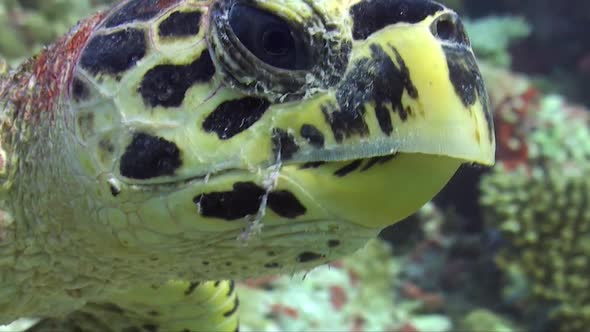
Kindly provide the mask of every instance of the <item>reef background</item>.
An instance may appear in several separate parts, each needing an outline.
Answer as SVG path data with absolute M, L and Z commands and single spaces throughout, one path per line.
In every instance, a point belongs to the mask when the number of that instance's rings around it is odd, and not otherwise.
M 585 331 L 590 324 L 590 115 L 590 33 L 590 0 L 445 0 L 463 16 L 486 80 L 495 114 L 498 164 L 491 169 L 468 166 L 461 169 L 445 190 L 415 215 L 383 231 L 381 237 L 355 255 L 305 274 L 250 280 L 242 283 L 239 290 L 242 298 L 241 314 L 244 331 L 391 331 L 404 332 L 469 331 Z M 80 19 L 114 2 L 110 0 L 1 0 L 0 5 L 0 74 L 3 58 L 9 66 L 14 66 L 65 32 Z

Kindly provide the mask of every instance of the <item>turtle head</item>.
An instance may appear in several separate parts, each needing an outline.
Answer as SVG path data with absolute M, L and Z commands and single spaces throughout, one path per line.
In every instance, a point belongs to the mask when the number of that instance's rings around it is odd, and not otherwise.
M 286 0 L 150 1 L 132 0 L 115 7 L 91 36 L 80 57 L 70 90 L 81 171 L 99 185 L 100 222 L 126 231 L 113 232 L 123 246 L 170 257 L 196 260 L 203 276 L 212 278 L 258 274 L 262 271 L 310 267 L 353 251 L 384 227 L 406 217 L 432 198 L 463 163 L 493 164 L 494 158 L 494 136 L 486 91 L 465 31 L 457 14 L 435 2 L 424 0 Z

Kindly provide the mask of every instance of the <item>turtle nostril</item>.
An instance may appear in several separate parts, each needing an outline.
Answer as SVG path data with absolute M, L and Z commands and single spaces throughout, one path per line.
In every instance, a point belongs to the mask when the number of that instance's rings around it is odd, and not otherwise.
M 454 40 L 457 34 L 457 29 L 455 23 L 453 22 L 449 19 L 443 19 L 436 22 L 436 36 L 443 40 Z
M 459 19 L 454 15 L 450 14 L 446 14 L 441 16 L 433 22 L 431 26 L 431 30 L 434 36 L 443 41 L 454 42 L 469 45 L 469 41 L 462 24 Z

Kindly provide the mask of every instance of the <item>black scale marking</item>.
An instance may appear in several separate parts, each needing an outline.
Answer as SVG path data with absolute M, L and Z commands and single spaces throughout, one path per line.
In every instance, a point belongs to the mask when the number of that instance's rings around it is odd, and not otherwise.
M 301 215 L 305 214 L 306 209 L 299 201 L 294 194 L 288 191 L 274 191 L 269 194 L 268 199 L 268 204 L 271 209 L 280 216 L 292 219 L 296 218 Z
M 322 161 L 317 161 L 313 162 L 308 162 L 300 166 L 300 169 L 313 169 L 321 167 L 321 166 L 326 164 L 326 162 Z
M 248 216 L 256 215 L 262 203 L 262 199 L 266 193 L 265 189 L 251 182 L 238 182 L 233 185 L 233 191 L 207 193 L 196 196 L 193 201 L 197 205 L 201 215 L 207 217 L 219 218 L 225 220 L 231 221 L 243 219 Z M 278 215 L 285 218 L 293 219 L 305 214 L 306 210 L 293 193 L 286 191 L 273 191 L 268 194 L 267 203 L 269 208 Z
M 390 56 L 378 44 L 371 44 L 372 57 L 358 60 L 339 87 L 336 94 L 339 110 L 331 110 L 327 107 L 323 108 L 324 115 L 331 127 L 336 141 L 340 142 L 344 139 L 355 135 L 364 136 L 368 135 L 368 127 L 364 119 L 365 111 L 365 105 L 369 102 L 374 102 L 376 115 L 381 129 L 387 136 L 393 132 L 393 126 L 390 111 L 387 106 L 390 106 L 392 111 L 398 114 L 401 120 L 407 120 L 408 114 L 402 103 L 402 97 L 405 90 L 414 99 L 418 98 L 418 92 L 412 82 L 409 71 L 403 59 L 394 47 L 390 48 L 398 64 L 394 63 Z
M 108 28 L 116 27 L 124 24 L 136 21 L 146 21 L 152 19 L 171 5 L 177 2 L 177 0 L 131 0 L 108 16 L 103 25 Z
M 185 290 L 184 295 L 186 296 L 191 295 L 194 291 L 200 284 L 200 282 L 190 282 L 189 285 L 189 287 Z
M 180 151 L 176 145 L 160 137 L 153 136 L 143 133 L 138 133 L 134 135 L 132 142 L 127 148 L 120 161 L 120 174 L 128 178 L 143 180 L 168 175 L 173 175 L 182 163 L 180 155 Z
M 160 37 L 181 37 L 194 36 L 198 35 L 200 28 L 201 12 L 196 11 L 194 12 L 175 12 L 173 13 L 159 25 L 158 33 Z
M 76 78 L 73 79 L 72 84 L 72 93 L 73 99 L 77 102 L 88 100 L 91 94 L 90 89 L 85 82 L 80 79 L 76 77 Z
M 152 107 L 160 106 L 165 107 L 177 107 L 181 105 L 184 100 L 186 92 L 193 84 L 200 82 L 207 82 L 212 78 L 215 72 L 215 68 L 208 50 L 205 50 L 198 59 L 188 66 L 178 65 L 160 65 L 148 71 L 144 77 L 139 90 L 143 98 L 145 104 Z
M 450 79 L 454 87 L 455 91 L 462 101 L 465 107 L 469 107 L 474 105 L 479 97 L 483 107 L 483 110 L 488 128 L 489 135 L 488 139 L 492 141 L 494 132 L 492 116 L 489 107 L 489 103 L 488 96 L 486 92 L 484 80 L 480 72 L 475 58 L 471 52 L 467 47 L 460 45 L 451 46 L 443 45 L 443 50 L 446 56 Z
M 386 156 L 381 156 L 370 158 L 366 164 L 361 170 L 361 172 L 367 171 L 374 167 L 375 166 L 380 164 L 384 164 L 391 160 L 396 159 L 394 158 L 398 155 L 397 154 L 394 154 Z
M 341 168 L 334 172 L 334 176 L 335 175 L 339 177 L 344 177 L 349 174 L 360 168 L 363 162 L 363 159 L 357 159 L 359 160 L 355 160 Z
M 270 102 L 266 99 L 253 97 L 246 97 L 241 99 L 226 101 L 221 104 L 207 117 L 203 123 L 203 129 L 207 132 L 213 132 L 217 134 L 220 139 L 224 140 L 229 139 L 249 128 L 260 119 L 270 106 Z
M 323 135 L 321 131 L 314 126 L 309 124 L 304 124 L 301 128 L 300 134 L 304 138 L 313 146 L 317 148 L 321 148 L 324 147 L 325 141 L 324 135 Z
M 234 299 L 233 308 L 223 314 L 224 317 L 229 317 L 235 314 L 237 311 L 239 307 L 239 300 L 237 297 Z
M 276 160 L 288 160 L 292 158 L 294 154 L 299 151 L 299 147 L 295 140 L 294 136 L 286 131 L 281 129 L 275 128 L 272 133 L 272 149 L 275 156 Z
M 301 263 L 311 262 L 312 261 L 320 259 L 325 258 L 325 255 L 320 254 L 312 252 L 303 252 L 297 257 L 297 261 Z
M 91 39 L 81 55 L 80 61 L 80 65 L 89 72 L 95 75 L 100 73 L 114 75 L 124 72 L 134 66 L 140 60 L 144 57 L 147 51 L 146 37 L 144 31 L 128 28 L 106 35 L 98 35 Z

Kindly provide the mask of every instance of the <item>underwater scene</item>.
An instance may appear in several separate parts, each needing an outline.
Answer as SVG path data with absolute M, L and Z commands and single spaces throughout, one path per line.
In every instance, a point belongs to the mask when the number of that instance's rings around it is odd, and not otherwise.
M 416 212 L 385 228 L 358 251 L 330 257 L 310 250 L 298 256 L 299 263 L 325 258 L 325 264 L 310 263 L 309 268 L 290 268 L 245 279 L 238 277 L 226 287 L 240 298 L 224 316 L 239 315 L 239 331 L 456 332 L 575 332 L 590 331 L 590 33 L 590 0 L 440 0 L 459 14 L 489 96 L 490 140 L 495 135 L 495 164 L 491 166 L 474 157 L 460 167 L 444 188 Z M 0 79 L 65 34 L 82 19 L 121 1 L 113 0 L 0 0 Z M 173 332 L 210 330 L 197 324 L 188 330 L 145 323 L 127 329 L 122 325 L 103 324 L 92 327 L 92 323 L 64 324 L 26 315 L 16 322 L 0 327 L 1 332 L 47 331 L 82 332 Z M 269 193 L 259 188 L 272 212 L 290 219 L 306 208 L 288 201 L 287 191 Z M 420 24 L 416 14 L 425 10 L 425 0 L 364 0 L 368 3 L 399 3 L 393 7 L 414 24 Z M 402 50 L 392 67 L 399 66 L 404 88 L 411 97 L 413 79 L 421 98 L 425 98 L 414 75 L 415 65 Z M 232 207 L 201 194 L 198 207 L 233 220 L 243 217 Z M 158 81 L 151 87 L 140 87 L 145 99 L 154 105 L 175 104 L 175 92 L 148 100 L 144 92 L 158 87 Z M 152 173 L 136 169 L 139 162 L 152 162 L 140 153 L 126 172 L 144 180 Z M 338 170 L 341 176 L 388 161 L 372 159 L 365 167 L 359 161 Z M 296 153 L 289 140 L 290 134 L 282 132 L 279 149 L 282 154 Z M 350 121 L 337 136 L 362 133 L 351 118 L 342 117 L 339 121 Z M 139 3 L 135 15 L 150 15 L 140 7 L 179 1 L 128 0 Z M 238 126 L 230 124 L 221 132 L 213 124 L 210 130 L 226 140 Z M 115 59 L 108 68 L 92 61 L 88 71 L 111 70 L 121 63 Z M 224 199 L 238 205 L 251 198 L 228 194 Z M 145 139 L 132 144 L 159 146 L 164 142 Z M 321 135 L 310 129 L 308 140 L 313 146 Z M 484 92 L 476 89 L 472 96 L 485 104 Z M 0 209 L 0 248 L 3 240 L 2 205 Z M 198 80 L 187 66 L 186 76 L 175 77 Z M 469 66 L 469 58 L 456 60 L 459 66 Z M 438 34 L 450 33 L 445 25 L 439 25 Z M 328 247 L 336 248 L 341 240 L 329 240 Z M 397 107 L 391 98 L 383 110 Z M 172 158 L 174 149 L 166 147 L 166 158 Z M 202 285 L 190 283 L 188 294 Z M 4 155 L 0 155 L 0 174 L 4 174 L 3 163 Z M 477 141 L 488 139 L 488 135 L 477 133 Z M 115 315 L 120 308 L 114 307 L 104 312 Z M 304 165 L 311 168 L 322 167 L 317 162 Z M 267 263 L 266 268 L 278 267 L 280 263 Z M 110 186 L 114 197 L 120 189 Z M 156 79 L 167 81 L 166 72 Z M 177 26 L 168 33 L 181 33 Z M 83 321 L 86 316 L 78 315 L 75 321 Z M 303 59 L 294 66 L 306 66 Z M 175 161 L 165 160 L 168 168 Z M 4 107 L 0 92 L 0 111 Z M 280 61 L 273 65 L 290 66 Z M 403 59 L 407 65 L 405 79 Z M 185 17 L 178 15 L 176 24 Z M 243 84 L 239 77 L 234 84 Z

